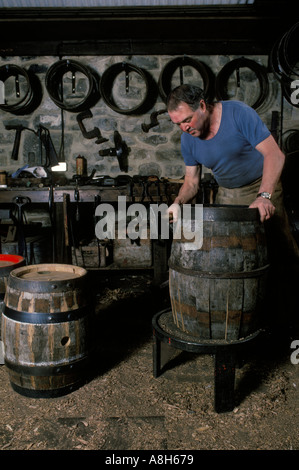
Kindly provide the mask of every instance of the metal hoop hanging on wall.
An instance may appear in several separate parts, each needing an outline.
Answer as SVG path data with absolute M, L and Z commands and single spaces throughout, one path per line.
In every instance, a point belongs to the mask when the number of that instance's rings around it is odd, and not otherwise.
M 179 69 L 180 77 L 180 85 L 184 84 L 183 67 L 185 66 L 189 66 L 195 69 L 200 75 L 203 81 L 203 90 L 207 99 L 212 99 L 214 92 L 211 86 L 211 77 L 208 69 L 205 64 L 199 61 L 189 57 L 185 56 L 181 57 L 177 57 L 166 64 L 161 73 L 159 78 L 158 85 L 161 97 L 165 103 L 168 96 L 172 89 L 171 81 L 174 74 L 177 69 Z
M 292 81 L 299 76 L 299 68 L 296 68 L 296 64 L 299 63 L 297 49 L 298 51 L 299 29 L 299 23 L 296 23 L 292 28 L 281 37 L 274 45 L 269 55 L 269 65 L 276 79 L 280 82 L 283 95 L 289 103 L 296 107 L 299 107 L 299 103 L 292 102 L 291 97 L 293 90 L 291 86 Z
M 299 68 L 298 53 L 299 31 L 299 23 L 296 23 L 290 30 L 285 33 L 280 41 L 278 48 L 279 59 L 280 65 L 286 76 L 288 78 L 292 75 L 299 76 Z
M 151 81 L 149 75 L 142 69 L 132 64 L 124 62 L 114 64 L 107 69 L 106 69 L 102 75 L 100 82 L 100 87 L 101 95 L 105 103 L 112 109 L 118 113 L 126 115 L 136 114 L 135 115 L 144 113 L 151 106 L 150 102 L 154 96 L 154 90 L 150 90 L 150 83 Z M 117 105 L 113 96 L 113 86 L 116 79 L 121 73 L 125 73 L 125 82 L 126 92 L 129 92 L 129 73 L 134 72 L 140 76 L 144 83 L 146 92 L 143 99 L 135 106 L 127 108 Z
M 86 110 L 96 104 L 100 96 L 97 80 L 93 72 L 87 67 L 76 61 L 66 59 L 55 63 L 47 71 L 45 79 L 45 84 L 48 92 L 52 100 L 59 108 L 72 112 L 77 112 Z M 88 88 L 83 99 L 72 104 L 67 103 L 63 91 L 63 78 L 65 74 L 69 73 L 70 71 L 72 75 L 72 93 L 76 94 L 76 73 L 80 72 L 86 77 L 88 84 Z
M 243 57 L 236 59 L 229 62 L 221 69 L 216 78 L 216 96 L 218 100 L 230 100 L 227 87 L 229 78 L 235 70 L 238 74 L 240 68 L 249 68 L 255 73 L 258 80 L 259 81 L 260 91 L 259 95 L 257 99 L 251 106 L 254 109 L 258 109 L 262 105 L 266 98 L 268 94 L 269 90 L 269 85 L 267 73 L 266 69 L 261 65 L 254 61 Z M 237 75 L 238 79 L 239 82 L 239 75 Z
M 37 107 L 40 104 L 42 96 L 42 88 L 39 80 L 33 72 L 29 70 L 28 71 L 14 64 L 8 64 L 0 67 L 0 80 L 5 83 L 10 77 L 15 77 L 15 86 L 16 102 L 11 104 L 8 103 L 0 105 L 0 109 L 16 115 L 23 115 L 32 113 Z M 22 91 L 19 80 L 20 76 L 24 77 L 26 85 L 25 90 Z

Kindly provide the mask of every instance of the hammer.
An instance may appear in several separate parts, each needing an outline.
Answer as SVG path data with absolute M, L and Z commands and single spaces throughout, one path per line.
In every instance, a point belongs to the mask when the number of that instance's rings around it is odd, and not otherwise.
M 18 160 L 18 155 L 20 143 L 21 133 L 21 132 L 26 128 L 21 125 L 7 125 L 4 127 L 8 130 L 16 130 L 16 132 L 14 144 L 12 154 L 11 156 L 12 160 Z

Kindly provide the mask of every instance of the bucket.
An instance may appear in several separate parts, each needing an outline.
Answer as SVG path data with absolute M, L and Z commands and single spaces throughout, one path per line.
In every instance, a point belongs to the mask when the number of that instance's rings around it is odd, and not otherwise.
M 235 341 L 251 334 L 258 330 L 261 325 L 268 267 L 267 260 L 267 246 L 264 228 L 260 221 L 258 210 L 240 206 L 203 206 L 203 243 L 200 249 L 186 249 L 186 243 L 183 239 L 173 240 L 169 261 L 169 286 L 173 320 L 175 324 L 180 330 L 202 339 L 209 340 Z
M 10 381 L 13 389 L 23 395 L 31 397 L 52 397 L 64 395 L 78 388 L 86 379 L 86 373 L 92 347 L 92 331 L 93 311 L 90 301 L 90 296 L 87 290 L 87 271 L 82 268 L 70 265 L 60 264 L 38 264 L 19 268 L 12 271 L 8 279 L 2 318 L 2 333 L 4 349 L 4 361 L 9 374 Z
M 4 306 L 4 298 L 6 290 L 7 282 L 10 272 L 14 269 L 25 265 L 25 260 L 22 256 L 14 255 L 0 254 L 0 341 L 1 339 L 1 317 Z

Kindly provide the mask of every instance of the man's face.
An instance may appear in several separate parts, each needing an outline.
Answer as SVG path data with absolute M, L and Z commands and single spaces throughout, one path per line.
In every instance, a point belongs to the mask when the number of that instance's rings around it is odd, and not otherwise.
M 187 103 L 183 102 L 180 103 L 176 110 L 167 112 L 169 115 L 173 123 L 179 126 L 183 132 L 186 132 L 194 137 L 198 137 L 204 140 L 209 131 L 210 123 L 210 116 L 204 101 L 202 100 L 197 110 L 193 111 Z

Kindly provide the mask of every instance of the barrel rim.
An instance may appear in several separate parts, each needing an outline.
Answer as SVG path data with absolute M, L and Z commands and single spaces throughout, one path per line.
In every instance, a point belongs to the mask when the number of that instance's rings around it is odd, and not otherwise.
M 4 254 L 0 254 L 0 261 L 10 261 L 11 263 L 7 265 L 1 266 L 0 267 L 0 274 L 3 278 L 3 276 L 8 276 L 13 269 L 17 269 L 20 267 L 24 266 L 26 262 L 24 257 L 23 257 L 19 255 Z
M 30 265 L 17 268 L 11 271 L 8 280 L 8 286 L 14 288 L 22 290 L 22 291 L 38 293 L 51 292 L 59 292 L 62 288 L 65 292 L 65 287 L 68 286 L 71 288 L 79 286 L 86 282 L 88 272 L 86 269 L 78 266 L 66 264 L 52 263 L 44 263 L 42 264 Z M 40 270 L 51 270 L 55 266 L 59 266 L 61 270 L 65 269 L 65 272 L 78 272 L 78 277 L 69 279 L 53 280 L 43 280 L 23 279 L 20 275 L 30 271 L 37 272 Z
M 259 221 L 260 219 L 259 213 L 258 209 L 254 208 L 250 208 L 246 205 L 234 205 L 216 204 L 210 205 L 206 204 L 208 205 L 203 205 L 203 221 Z M 194 218 L 195 207 L 191 207 L 191 214 Z
M 24 260 L 24 257 L 19 255 L 11 254 L 6 254 L 0 253 L 0 260 L 11 261 L 12 263 L 16 263 L 20 262 Z

